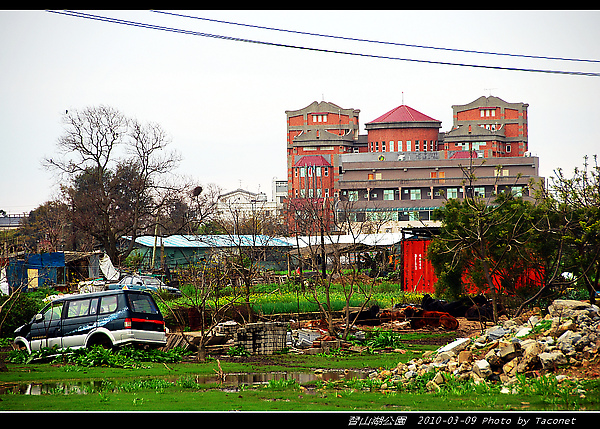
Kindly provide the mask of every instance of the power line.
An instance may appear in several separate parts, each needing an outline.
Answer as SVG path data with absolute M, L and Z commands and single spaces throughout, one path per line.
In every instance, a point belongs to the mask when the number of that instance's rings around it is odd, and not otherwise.
M 565 61 L 600 63 L 600 60 L 544 56 L 520 54 L 505 53 L 486 51 L 469 50 L 454 48 L 439 47 L 411 44 L 350 37 L 339 36 L 326 34 L 308 32 L 295 30 L 291 30 L 241 23 L 227 21 L 208 18 L 155 10 L 150 10 L 151 12 L 212 22 L 260 29 L 306 35 L 320 37 L 379 44 L 416 48 L 468 53 L 525 58 Z
M 368 58 L 383 59 L 441 65 L 446 65 L 489 69 L 556 74 L 600 77 L 600 73 L 593 72 L 535 69 L 512 67 L 493 66 L 487 65 L 458 63 L 407 58 L 351 52 L 325 49 L 262 41 L 201 32 L 161 26 L 132 21 L 113 18 L 81 12 L 67 11 L 47 11 L 47 12 L 88 19 L 150 29 L 211 38 L 241 42 L 296 49 L 318 52 L 355 56 Z

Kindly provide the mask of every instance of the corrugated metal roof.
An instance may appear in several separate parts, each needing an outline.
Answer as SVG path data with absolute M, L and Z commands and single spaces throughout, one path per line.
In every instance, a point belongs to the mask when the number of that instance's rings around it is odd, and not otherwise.
M 361 234 L 357 236 L 349 235 L 340 235 L 324 236 L 324 241 L 326 245 L 339 244 L 347 245 L 358 244 L 363 244 L 369 246 L 390 246 L 398 243 L 402 241 L 402 233 L 381 233 L 379 234 Z M 314 246 L 320 245 L 321 241 L 321 235 L 315 236 L 302 236 L 298 237 L 299 248 L 305 247 L 309 245 Z M 281 237 L 281 240 L 285 240 L 290 245 L 296 247 L 297 245 L 296 237 Z
M 440 122 L 406 105 L 402 105 L 395 108 L 384 114 L 369 123 L 388 122 L 418 122 L 429 121 Z
M 255 236 L 251 235 L 237 235 L 233 236 L 223 235 L 175 235 L 166 237 L 156 237 L 156 246 L 161 246 L 161 239 L 163 247 L 197 248 L 234 247 L 240 245 L 246 247 L 254 246 L 263 247 L 290 247 L 288 243 L 279 239 L 262 235 Z M 143 236 L 135 239 L 137 244 L 148 247 L 153 247 L 155 244 L 155 236 Z

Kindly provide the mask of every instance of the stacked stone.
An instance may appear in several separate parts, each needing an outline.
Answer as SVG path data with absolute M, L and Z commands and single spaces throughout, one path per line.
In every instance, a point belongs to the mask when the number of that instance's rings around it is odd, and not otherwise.
M 251 323 L 238 327 L 233 334 L 233 342 L 234 346 L 242 347 L 251 354 L 265 355 L 269 355 L 282 350 L 286 347 L 286 340 L 288 328 L 288 324 L 281 322 L 260 322 L 256 323 Z
M 600 345 L 600 307 L 583 302 L 571 300 L 556 300 L 548 309 L 549 313 L 545 317 L 531 316 L 524 322 L 518 319 L 509 320 L 499 325 L 487 329 L 484 334 L 476 338 L 461 338 L 437 350 L 424 353 L 422 359 L 414 359 L 406 364 L 400 363 L 391 371 L 374 372 L 371 376 L 390 381 L 395 384 L 410 381 L 411 378 L 433 371 L 438 373 L 426 386 L 431 390 L 439 390 L 449 373 L 459 380 L 473 379 L 476 383 L 485 380 L 497 380 L 509 384 L 515 382 L 517 374 L 539 369 L 552 370 L 562 364 L 585 365 L 592 359 L 598 356 Z

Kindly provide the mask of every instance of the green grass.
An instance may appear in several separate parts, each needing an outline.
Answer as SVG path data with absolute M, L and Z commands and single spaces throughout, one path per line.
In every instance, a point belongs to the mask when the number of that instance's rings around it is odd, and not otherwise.
M 299 286 L 291 282 L 281 284 L 262 284 L 253 286 L 250 301 L 252 307 L 255 312 L 266 315 L 275 314 L 289 314 L 319 312 L 319 306 L 307 287 L 305 293 L 301 292 Z M 398 284 L 384 281 L 373 284 L 372 289 L 372 294 L 367 304 L 368 306 L 376 304 L 383 308 L 389 308 L 398 303 L 420 303 L 422 299 L 422 294 L 403 292 Z M 334 283 L 330 288 L 330 301 L 332 311 L 342 311 L 346 305 L 346 298 L 342 286 Z M 170 313 L 166 306 L 187 305 L 184 298 L 175 300 L 170 300 L 165 303 L 159 301 L 159 306 L 164 315 Z M 360 307 L 365 301 L 365 295 L 355 291 L 350 300 L 350 307 Z M 234 292 L 229 288 L 225 288 L 220 291 L 222 299 L 230 299 Z M 324 291 L 320 289 L 317 295 L 320 302 L 325 303 L 326 299 Z M 244 297 L 240 296 L 236 299 L 242 304 Z M 184 293 L 189 286 L 183 286 Z
M 65 393 L 63 388 L 48 389 L 43 395 L 0 394 L 0 410 L 71 411 L 221 411 L 231 410 L 252 411 L 333 411 L 376 410 L 399 411 L 451 411 L 566 410 L 600 410 L 600 380 L 564 381 L 559 383 L 552 375 L 530 379 L 520 376 L 513 393 L 501 393 L 501 384 L 487 383 L 460 382 L 449 377 L 438 393 L 428 392 L 425 385 L 435 374 L 429 373 L 405 383 L 394 383 L 392 379 L 356 379 L 324 382 L 315 380 L 303 386 L 292 380 L 275 380 L 261 386 L 243 386 L 236 392 L 223 391 L 218 384 L 199 384 L 197 375 L 214 375 L 218 368 L 216 359 L 209 359 L 205 364 L 148 362 L 139 367 L 118 368 L 106 366 L 89 367 L 71 364 L 8 364 L 9 372 L 0 373 L 0 385 L 5 385 L 34 382 L 81 382 L 85 394 Z M 313 372 L 315 368 L 330 369 L 392 369 L 399 363 L 420 357 L 424 350 L 433 350 L 434 346 L 408 346 L 408 353 L 361 353 L 339 352 L 312 356 L 304 355 L 273 355 L 260 363 L 219 362 L 224 373 L 287 371 L 302 372 Z M 389 339 L 384 333 L 378 333 L 373 337 Z
M 567 385 L 561 390 L 524 391 L 517 394 L 501 394 L 498 387 L 466 383 L 459 388 L 455 386 L 445 389 L 438 393 L 428 393 L 419 388 L 412 392 L 391 389 L 383 390 L 378 386 L 368 384 L 369 380 L 352 380 L 348 382 L 325 383 L 306 387 L 292 381 L 271 382 L 264 386 L 243 388 L 233 392 L 197 385 L 192 381 L 182 378 L 174 382 L 154 381 L 130 381 L 108 384 L 100 390 L 83 394 L 65 394 L 58 390 L 44 395 L 3 395 L 0 404 L 0 410 L 71 411 L 272 411 L 338 411 L 375 410 L 396 411 L 481 411 L 540 410 L 552 411 L 565 410 L 598 410 L 598 382 L 584 384 L 576 388 L 572 385 Z M 584 398 L 576 390 L 586 390 Z
M 0 373 L 0 385 L 52 382 L 80 382 L 86 394 L 65 393 L 62 388 L 50 388 L 43 395 L 0 394 L 0 410 L 69 411 L 289 411 L 419 411 L 600 410 L 600 380 L 566 381 L 558 383 L 554 377 L 530 378 L 520 377 L 513 393 L 502 393 L 500 384 L 488 383 L 459 382 L 450 377 L 438 393 L 428 392 L 425 386 L 434 374 L 418 377 L 409 383 L 395 383 L 391 380 L 358 379 L 329 382 L 316 381 L 303 385 L 291 380 L 275 380 L 263 386 L 243 386 L 235 392 L 221 390 L 217 384 L 205 385 L 197 383 L 197 375 L 214 375 L 218 368 L 217 360 L 211 358 L 205 363 L 179 363 L 177 356 L 126 354 L 115 358 L 98 350 L 85 354 L 81 353 L 50 363 L 35 363 L 22 361 L 8 364 L 9 371 Z M 410 345 L 409 340 L 423 339 L 423 335 L 445 337 L 449 334 L 398 334 L 376 329 L 370 331 L 365 345 L 370 346 L 365 353 L 337 351 L 312 356 L 287 354 L 271 356 L 259 363 L 219 362 L 224 373 L 288 371 L 299 372 L 313 372 L 315 368 L 366 370 L 394 369 L 399 362 L 405 363 L 421 356 L 425 350 L 436 350 L 437 346 Z M 250 299 L 256 310 L 265 313 L 296 313 L 300 299 L 301 311 L 316 311 L 308 298 L 298 293 L 296 285 L 260 285 Z M 417 294 L 403 294 L 394 283 L 375 284 L 372 302 L 386 308 L 400 302 L 420 302 L 421 296 Z M 339 286 L 333 286 L 331 296 L 336 306 L 345 301 Z M 378 353 L 384 347 L 404 349 L 406 353 Z M 359 306 L 363 302 L 359 299 L 351 302 L 351 306 Z

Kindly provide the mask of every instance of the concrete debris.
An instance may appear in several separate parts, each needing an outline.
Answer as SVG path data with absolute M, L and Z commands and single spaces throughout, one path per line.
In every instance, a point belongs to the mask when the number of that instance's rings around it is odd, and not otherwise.
M 437 373 L 426 385 L 427 390 L 434 392 L 440 389 L 450 373 L 458 380 L 472 380 L 478 383 L 488 380 L 500 381 L 509 386 L 504 393 L 511 393 L 510 385 L 516 382 L 516 374 L 531 373 L 538 371 L 554 371 L 558 366 L 567 364 L 587 366 L 593 358 L 599 358 L 600 338 L 600 307 L 580 301 L 568 300 L 556 300 L 548 307 L 549 313 L 544 317 L 534 315 L 525 320 L 519 318 L 508 320 L 487 329 L 484 334 L 473 338 L 460 338 L 434 351 L 424 352 L 422 358 L 412 360 L 405 364 L 400 362 L 390 374 L 382 372 L 372 374 L 372 378 L 378 378 L 388 383 L 407 383 L 413 378 L 433 371 Z

